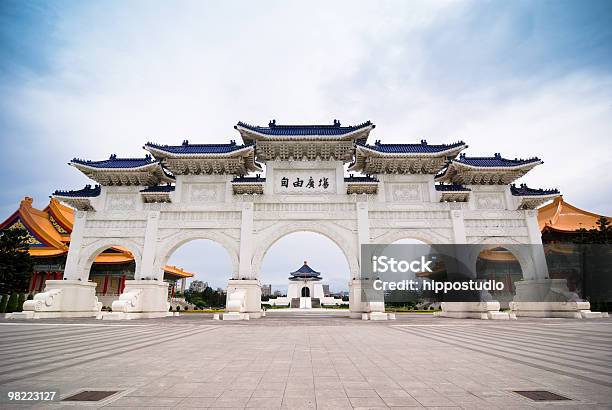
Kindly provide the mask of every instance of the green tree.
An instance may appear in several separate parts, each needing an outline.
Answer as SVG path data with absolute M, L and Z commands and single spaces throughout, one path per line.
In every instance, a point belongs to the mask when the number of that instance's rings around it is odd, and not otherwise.
M 0 235 L 0 293 L 26 292 L 31 275 L 33 270 L 34 262 L 33 258 L 29 255 L 29 245 L 27 244 L 28 232 L 22 228 L 13 228 L 3 231 Z
M 18 311 L 18 294 L 16 293 L 12 293 L 9 298 L 7 304 L 6 313 L 12 313 Z
M 596 223 L 596 228 L 591 229 L 579 228 L 576 232 L 580 234 L 575 240 L 576 243 L 587 244 L 612 244 L 612 226 L 609 220 L 605 217 L 601 216 Z
M 0 313 L 5 313 L 6 311 L 8 300 L 8 295 L 4 294 L 3 294 L 0 300 Z
M 17 311 L 22 311 L 23 309 L 23 305 L 26 300 L 26 294 L 24 293 L 20 293 L 18 296 L 18 307 Z

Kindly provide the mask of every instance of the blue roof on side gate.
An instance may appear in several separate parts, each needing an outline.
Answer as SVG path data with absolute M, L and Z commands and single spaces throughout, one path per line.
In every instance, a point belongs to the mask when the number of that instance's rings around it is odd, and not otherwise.
M 467 191 L 471 191 L 472 190 L 464 186 L 457 184 L 436 184 L 434 188 L 438 191 L 445 192 Z
M 151 155 L 147 155 L 143 158 L 119 158 L 114 154 L 109 157 L 109 160 L 94 161 L 75 158 L 71 161 L 72 163 L 84 165 L 91 167 L 104 169 L 105 168 L 115 168 L 119 169 L 124 168 L 137 168 L 149 165 L 158 162 L 152 159 Z
M 526 184 L 522 184 L 518 187 L 513 183 L 510 188 L 513 196 L 536 196 L 549 195 L 560 194 L 560 191 L 557 189 L 537 189 L 529 188 Z
M 189 144 L 188 140 L 184 140 L 182 144 L 174 146 L 170 145 L 161 145 L 149 142 L 145 145 L 145 149 L 149 147 L 176 154 L 217 154 L 230 153 L 234 151 L 239 150 L 252 145 L 253 144 L 237 145 L 235 141 L 233 140 L 226 144 Z
M 140 192 L 148 193 L 165 192 L 171 192 L 175 191 L 175 186 L 171 185 L 159 185 L 155 186 L 151 186 L 141 190 Z
M 468 165 L 479 167 L 511 167 L 518 166 L 531 163 L 540 162 L 542 161 L 537 157 L 526 159 L 508 159 L 501 157 L 501 154 L 497 153 L 492 157 L 468 157 L 464 154 L 461 154 L 459 158 L 454 160 L 456 162 Z
M 100 195 L 101 189 L 100 185 L 95 185 L 92 189 L 92 186 L 88 184 L 83 189 L 77 190 L 71 190 L 65 191 L 57 190 L 52 194 L 56 196 L 71 197 L 96 197 Z
M 447 150 L 465 145 L 464 141 L 460 141 L 450 144 L 436 144 L 432 145 L 428 144 L 426 140 L 422 139 L 420 143 L 406 144 L 384 144 L 377 140 L 374 145 L 362 144 L 358 143 L 356 144 L 379 152 L 388 153 L 431 153 L 442 152 Z
M 350 126 L 341 126 L 340 121 L 334 119 L 334 124 L 330 125 L 277 125 L 275 119 L 269 122 L 268 127 L 256 126 L 239 121 L 235 127 L 235 128 L 242 127 L 262 134 L 274 136 L 312 136 L 316 135 L 327 136 L 334 136 L 347 134 L 354 131 L 368 127 L 375 127 L 375 125 L 368 121 L 358 125 Z

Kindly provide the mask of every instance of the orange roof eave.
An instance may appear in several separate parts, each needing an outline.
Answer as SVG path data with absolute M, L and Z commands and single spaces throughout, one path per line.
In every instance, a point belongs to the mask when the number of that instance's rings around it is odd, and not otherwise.
M 180 277 L 185 278 L 193 277 L 194 273 L 189 272 L 175 266 L 166 265 L 163 269 L 165 273 L 167 273 L 171 275 Z
M 589 229 L 595 228 L 597 220 L 603 216 L 591 212 L 585 211 L 570 204 L 564 201 L 562 195 L 553 200 L 553 202 L 538 209 L 538 221 L 541 232 L 548 230 L 559 232 L 574 232 L 580 228 Z M 610 217 L 605 218 L 612 219 Z

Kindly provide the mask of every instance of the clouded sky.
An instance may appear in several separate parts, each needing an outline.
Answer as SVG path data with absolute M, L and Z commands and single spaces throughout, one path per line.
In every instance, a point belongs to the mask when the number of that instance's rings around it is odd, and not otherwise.
M 538 156 L 546 161 L 521 180 L 534 187 L 558 187 L 569 202 L 591 211 L 612 215 L 612 69 L 612 2 L 608 1 L 434 1 L 349 1 L 345 2 L 237 1 L 103 1 L 4 1 L 0 2 L 0 158 L 0 213 L 3 219 L 14 211 L 23 195 L 33 196 L 41 209 L 54 189 L 77 189 L 90 181 L 65 163 L 74 157 L 102 159 L 113 153 L 123 156 L 143 155 L 142 145 L 148 141 L 172 144 L 187 138 L 193 142 L 224 142 L 238 137 L 232 127 L 239 120 L 263 125 L 273 118 L 282 123 L 331 123 L 335 117 L 347 125 L 372 120 L 377 126 L 371 137 L 388 142 L 413 142 L 425 138 L 432 143 L 467 141 L 469 156 L 499 152 L 510 158 Z M 296 270 L 302 256 L 287 264 Z

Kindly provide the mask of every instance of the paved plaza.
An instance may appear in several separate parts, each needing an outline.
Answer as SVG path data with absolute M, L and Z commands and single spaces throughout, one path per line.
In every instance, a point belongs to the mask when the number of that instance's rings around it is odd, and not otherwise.
M 55 402 L 43 406 L 47 408 L 103 407 L 126 408 L 313 408 L 327 409 L 408 407 L 483 408 L 610 408 L 612 401 L 612 320 L 528 319 L 508 322 L 434 318 L 428 314 L 398 314 L 395 322 L 367 322 L 343 317 L 344 312 L 332 311 L 328 313 L 309 314 L 270 312 L 266 318 L 244 322 L 221 322 L 212 320 L 212 315 L 195 314 L 172 318 L 107 323 L 90 319 L 41 320 L 33 322 L 0 321 L 0 390 L 59 390 L 61 398 L 86 390 L 106 390 L 119 392 L 99 402 Z M 513 391 L 546 390 L 572 400 L 534 402 Z M 33 405 L 15 406 L 0 402 L 0 408 L 25 408 Z

